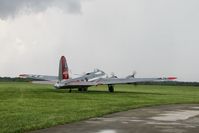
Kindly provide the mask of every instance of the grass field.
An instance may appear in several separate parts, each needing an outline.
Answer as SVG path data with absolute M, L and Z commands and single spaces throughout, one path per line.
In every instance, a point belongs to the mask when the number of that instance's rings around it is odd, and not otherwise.
M 88 92 L 82 93 L 75 91 L 69 93 L 65 90 L 55 90 L 52 86 L 48 85 L 39 85 L 28 83 L 9 83 L 0 83 L 0 132 L 3 133 L 19 132 L 23 132 L 49 127 L 55 125 L 61 124 L 87 119 L 91 117 L 101 116 L 105 114 L 140 107 L 156 105 L 165 104 L 188 103 L 199 103 L 199 87 L 164 86 L 152 85 L 146 86 L 141 85 L 136 87 L 132 85 L 117 86 L 115 87 L 116 93 L 111 93 L 107 92 L 107 86 L 91 87 Z

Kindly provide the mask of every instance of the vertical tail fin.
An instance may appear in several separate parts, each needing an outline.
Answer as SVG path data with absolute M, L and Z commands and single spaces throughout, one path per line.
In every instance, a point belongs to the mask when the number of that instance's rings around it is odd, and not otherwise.
M 69 75 L 67 62 L 65 57 L 63 55 L 60 60 L 59 67 L 59 72 L 58 77 L 60 81 L 64 79 L 69 79 Z

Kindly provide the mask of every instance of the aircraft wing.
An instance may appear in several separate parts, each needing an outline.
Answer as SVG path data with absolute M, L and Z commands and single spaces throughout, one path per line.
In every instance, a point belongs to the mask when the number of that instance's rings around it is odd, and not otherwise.
M 176 77 L 170 77 L 166 78 L 105 78 L 99 79 L 96 81 L 97 85 L 107 85 L 122 84 L 130 84 L 142 82 L 146 82 L 157 81 L 168 81 L 176 79 Z
M 28 74 L 20 74 L 19 77 L 24 78 L 29 78 L 37 80 L 50 81 L 57 81 L 58 79 L 58 77 L 56 76 L 40 75 Z

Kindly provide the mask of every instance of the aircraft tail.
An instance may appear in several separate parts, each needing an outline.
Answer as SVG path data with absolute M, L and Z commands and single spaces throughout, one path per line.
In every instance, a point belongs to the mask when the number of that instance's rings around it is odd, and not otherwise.
M 69 79 L 69 75 L 67 62 L 65 57 L 63 56 L 62 56 L 59 63 L 59 71 L 58 78 L 60 81 L 64 79 Z

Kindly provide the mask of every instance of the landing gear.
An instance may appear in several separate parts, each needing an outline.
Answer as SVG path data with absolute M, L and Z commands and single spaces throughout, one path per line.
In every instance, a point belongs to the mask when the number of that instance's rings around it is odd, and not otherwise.
M 71 87 L 69 90 L 69 93 L 73 92 L 72 91 Z
M 108 85 L 109 92 L 114 92 L 114 86 L 112 85 Z
M 83 91 L 86 92 L 88 91 L 88 88 L 84 88 Z
M 78 91 L 83 92 L 89 91 L 88 90 L 88 88 L 78 88 Z

